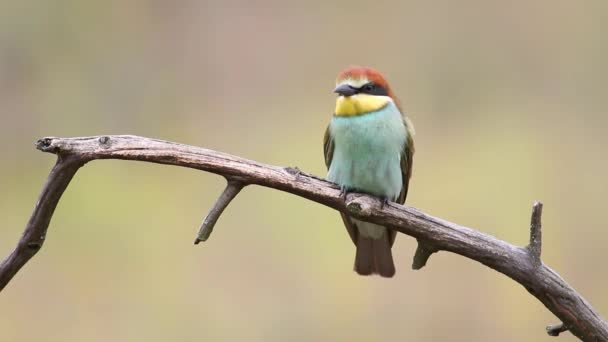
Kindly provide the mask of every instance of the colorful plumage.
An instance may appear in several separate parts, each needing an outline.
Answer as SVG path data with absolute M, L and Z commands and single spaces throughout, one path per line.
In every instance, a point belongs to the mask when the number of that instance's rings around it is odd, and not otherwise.
M 325 133 L 324 142 L 325 163 L 328 168 L 328 180 L 337 183 L 345 191 L 360 191 L 403 204 L 406 198 L 411 174 L 414 149 L 413 138 L 413 126 L 404 116 L 400 104 L 384 77 L 377 71 L 371 68 L 354 66 L 348 68 L 337 76 L 335 91 L 338 95 L 334 114 Z M 349 234 L 357 249 L 355 259 L 354 270 L 361 275 L 379 274 L 384 277 L 391 277 L 396 273 L 391 250 L 397 232 L 375 224 L 361 221 L 350 217 L 342 213 L 342 218 Z

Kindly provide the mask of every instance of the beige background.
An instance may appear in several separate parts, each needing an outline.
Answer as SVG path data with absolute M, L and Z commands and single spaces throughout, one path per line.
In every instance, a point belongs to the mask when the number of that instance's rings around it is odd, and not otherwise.
M 606 231 L 608 90 L 606 1 L 347 1 L 273 2 L 233 1 L 2 1 L 0 5 L 0 258 L 8 254 L 19 237 L 54 158 L 33 149 L 35 139 L 49 135 L 138 134 L 208 147 L 273 164 L 296 166 L 318 175 L 325 175 L 321 141 L 334 104 L 333 83 L 335 75 L 350 63 L 374 66 L 386 74 L 417 128 L 414 170 L 408 203 L 429 213 L 487 232 L 515 244 L 525 245 L 532 200 L 545 201 L 543 258 L 604 314 L 608 316 Z M 472 261 L 445 252 L 433 257 L 428 267 L 416 273 L 409 268 L 415 245 L 412 239 L 400 235 L 394 249 L 398 275 L 392 280 L 358 277 L 351 271 L 355 251 L 336 212 L 293 196 L 257 187 L 247 188 L 226 211 L 208 244 L 191 245 L 200 221 L 225 184 L 221 178 L 192 170 L 124 161 L 93 162 L 79 172 L 57 209 L 45 246 L 0 295 L 0 341 L 329 341 L 405 340 L 410 341 L 554 341 L 543 332 L 546 324 L 558 322 L 545 308 L 511 280 Z M 574 341 L 568 333 L 558 341 Z

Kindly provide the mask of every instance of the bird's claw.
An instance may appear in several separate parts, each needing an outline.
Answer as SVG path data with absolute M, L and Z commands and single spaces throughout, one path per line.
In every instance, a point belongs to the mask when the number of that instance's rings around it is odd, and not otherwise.
M 382 210 L 386 207 L 384 206 L 388 206 L 390 202 L 388 198 L 384 197 L 381 200 L 381 205 L 380 209 Z
M 341 187 L 340 192 L 340 197 L 345 203 L 347 198 L 348 192 L 348 191 L 345 187 Z

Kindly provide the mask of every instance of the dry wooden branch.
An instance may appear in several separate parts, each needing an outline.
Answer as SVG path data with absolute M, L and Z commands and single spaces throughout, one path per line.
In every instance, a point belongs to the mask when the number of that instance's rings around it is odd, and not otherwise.
M 559 324 L 548 326 L 547 325 L 546 330 L 549 336 L 559 336 L 560 333 L 564 332 L 569 330 L 565 324 L 561 323 Z
M 535 203 L 533 211 L 529 247 L 515 246 L 487 234 L 428 215 L 414 208 L 396 204 L 382 205 L 382 200 L 362 194 L 349 194 L 344 201 L 340 196 L 340 189 L 333 184 L 293 168 L 277 167 L 202 148 L 136 136 L 104 136 L 76 138 L 45 138 L 38 141 L 37 149 L 58 155 L 57 163 L 48 177 L 32 215 L 16 248 L 0 265 L 0 289 L 1 291 L 24 264 L 41 248 L 54 210 L 63 192 L 78 169 L 87 162 L 99 159 L 114 159 L 135 160 L 193 168 L 224 176 L 230 181 L 228 186 L 203 225 L 199 240 L 207 237 L 222 211 L 243 186 L 253 184 L 272 188 L 297 195 L 346 213 L 360 219 L 384 225 L 415 238 L 434 249 L 424 252 L 419 261 L 425 262 L 429 255 L 440 250 L 452 252 L 479 262 L 511 278 L 523 286 L 561 320 L 562 324 L 547 328 L 547 332 L 552 335 L 568 330 L 584 341 L 608 341 L 608 325 L 583 297 L 579 294 L 556 273 L 540 261 L 541 239 L 541 203 Z
M 439 251 L 439 249 L 434 247 L 427 243 L 425 243 L 418 238 L 418 243 L 413 259 L 412 265 L 412 269 L 418 270 L 425 266 L 427 262 L 431 255 Z
M 227 186 L 205 218 L 202 223 L 197 236 L 193 244 L 197 244 L 208 239 L 217 221 L 222 213 L 229 204 L 236 196 L 245 185 L 239 181 L 227 179 Z
M 539 202 L 534 202 L 533 209 L 531 219 L 530 234 L 530 238 L 528 248 L 535 263 L 541 263 L 542 234 L 542 227 L 541 223 L 542 209 L 543 205 Z

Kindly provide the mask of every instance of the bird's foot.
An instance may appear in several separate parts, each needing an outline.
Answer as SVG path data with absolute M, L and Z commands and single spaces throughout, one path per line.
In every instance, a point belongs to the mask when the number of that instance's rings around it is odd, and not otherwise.
M 341 187 L 340 192 L 340 198 L 345 202 L 346 202 L 348 193 L 349 193 L 348 189 L 345 187 Z
M 382 210 L 386 207 L 384 206 L 388 206 L 390 202 L 388 198 L 386 197 L 382 197 L 381 200 L 381 205 L 380 209 Z

